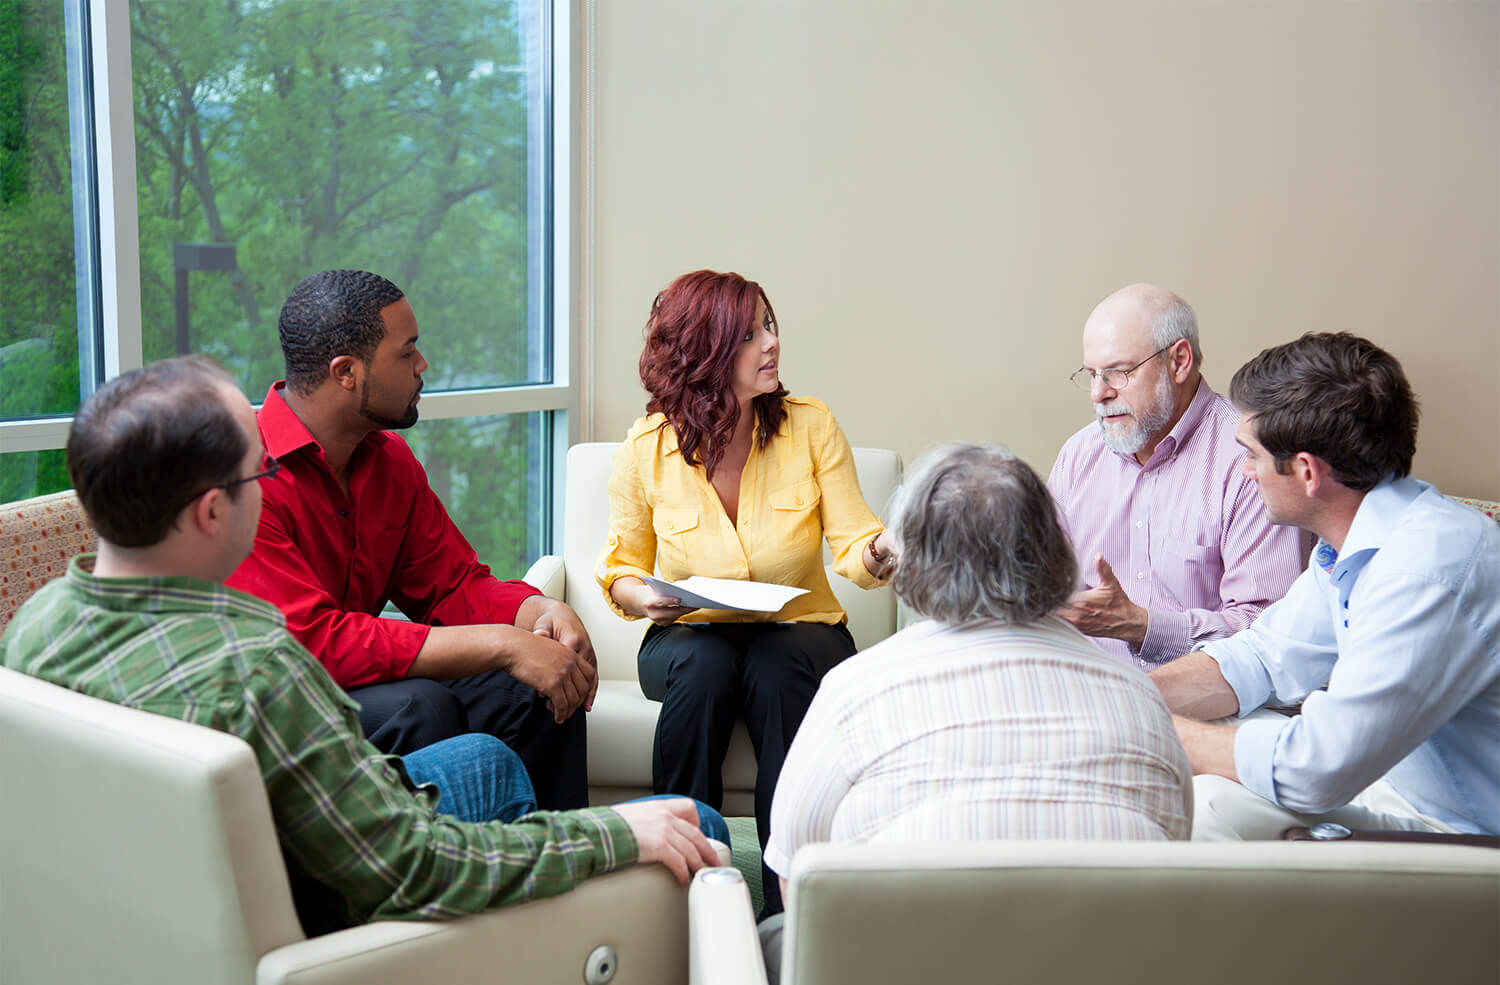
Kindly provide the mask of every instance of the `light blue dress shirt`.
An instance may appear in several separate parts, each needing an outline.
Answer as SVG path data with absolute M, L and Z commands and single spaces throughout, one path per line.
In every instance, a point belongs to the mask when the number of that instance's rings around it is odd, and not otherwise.
M 1239 727 L 1233 750 L 1242 785 L 1288 810 L 1317 814 L 1343 805 L 1382 776 L 1419 811 L 1467 833 L 1500 834 L 1500 526 L 1477 511 L 1447 499 L 1428 483 L 1409 478 L 1383 481 L 1364 497 L 1339 554 L 1320 541 L 1310 564 L 1282 600 L 1267 608 L 1256 623 L 1230 638 L 1204 645 L 1237 695 L 1241 717 L 1269 703 L 1303 703 L 1301 715 L 1283 721 L 1253 720 Z

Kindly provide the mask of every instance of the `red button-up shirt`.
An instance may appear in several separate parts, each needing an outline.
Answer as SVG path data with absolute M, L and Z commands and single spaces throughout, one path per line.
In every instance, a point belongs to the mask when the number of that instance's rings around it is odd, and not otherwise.
M 454 525 L 405 441 L 390 431 L 367 435 L 351 457 L 348 495 L 342 490 L 317 442 L 282 397 L 280 381 L 272 386 L 257 417 L 265 449 L 283 465 L 275 479 L 262 480 L 263 508 L 254 549 L 226 583 L 275 604 L 285 615 L 289 631 L 321 661 L 335 680 L 347 689 L 405 677 L 433 625 L 513 624 L 521 602 L 539 591 L 522 581 L 498 581 Z M 378 616 L 390 600 L 412 621 Z

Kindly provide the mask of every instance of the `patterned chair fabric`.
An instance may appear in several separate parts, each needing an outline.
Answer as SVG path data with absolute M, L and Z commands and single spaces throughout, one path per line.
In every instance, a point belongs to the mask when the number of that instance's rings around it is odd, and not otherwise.
M 0 632 L 4 629 L 20 605 L 44 584 L 62 575 L 73 556 L 96 549 L 98 541 L 73 490 L 64 491 L 0 506 Z
M 1463 497 L 1454 496 L 1448 497 L 1458 502 L 1475 508 L 1500 523 L 1500 502 Z

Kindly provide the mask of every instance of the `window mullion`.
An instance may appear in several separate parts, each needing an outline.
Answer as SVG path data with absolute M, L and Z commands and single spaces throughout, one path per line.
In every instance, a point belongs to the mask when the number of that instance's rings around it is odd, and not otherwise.
M 143 364 L 133 94 L 131 76 L 131 32 L 128 0 L 88 0 L 94 87 L 93 109 L 98 156 L 99 260 L 104 375 L 106 380 Z

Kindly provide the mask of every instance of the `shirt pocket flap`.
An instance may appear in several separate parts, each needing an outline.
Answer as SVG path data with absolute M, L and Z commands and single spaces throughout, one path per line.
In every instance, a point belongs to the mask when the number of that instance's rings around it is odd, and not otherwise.
M 1219 548 L 1215 545 L 1202 545 L 1185 541 L 1168 540 L 1161 543 L 1158 549 L 1159 562 L 1172 566 L 1181 566 L 1194 570 L 1219 563 Z
M 788 488 L 772 492 L 769 497 L 771 507 L 778 510 L 801 511 L 808 510 L 817 505 L 821 497 L 821 490 L 815 481 L 807 481 Z
M 680 535 L 699 526 L 699 510 L 692 508 L 670 508 L 668 509 L 656 509 L 653 513 L 653 527 L 659 536 L 669 536 Z

